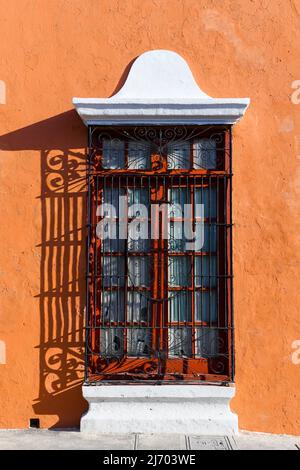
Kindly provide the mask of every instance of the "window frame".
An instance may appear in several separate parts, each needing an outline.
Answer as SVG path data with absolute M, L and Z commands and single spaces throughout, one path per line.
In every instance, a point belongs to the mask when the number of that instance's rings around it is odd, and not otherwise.
M 224 160 L 223 169 L 172 169 L 168 168 L 166 158 L 157 164 L 157 155 L 151 155 L 152 169 L 101 169 L 99 162 L 99 147 L 94 145 L 94 134 L 96 129 L 105 131 L 114 136 L 114 132 L 125 131 L 131 126 L 120 126 L 114 127 L 108 126 L 90 125 L 89 130 L 89 149 L 87 171 L 87 225 L 88 229 L 87 240 L 87 272 L 86 293 L 87 297 L 86 310 L 86 339 L 85 382 L 90 383 L 102 380 L 109 381 L 123 380 L 129 381 L 146 381 L 197 382 L 231 382 L 234 378 L 233 326 L 232 283 L 232 198 L 231 125 L 221 126 L 216 125 L 206 126 L 181 126 L 189 129 L 204 130 L 204 135 L 223 133 L 224 137 L 224 152 L 218 149 L 216 153 L 218 160 L 219 152 Z M 95 262 L 93 257 L 97 256 L 97 244 L 93 236 L 93 228 L 96 222 L 94 218 L 93 203 L 93 180 L 100 178 L 117 178 L 127 180 L 134 177 L 154 179 L 165 178 L 171 179 L 182 178 L 198 180 L 202 181 L 223 178 L 224 184 L 224 194 L 225 218 L 224 223 L 226 235 L 224 243 L 226 270 L 226 278 L 223 285 L 225 290 L 224 301 L 226 303 L 227 321 L 226 320 L 228 365 L 225 374 L 219 373 L 206 372 L 205 365 L 209 362 L 201 357 L 185 358 L 176 358 L 177 364 L 168 364 L 169 358 L 164 357 L 163 339 L 160 343 L 155 361 L 150 364 L 149 358 L 127 358 L 124 365 L 123 357 L 113 359 L 104 372 L 99 360 L 99 352 L 96 347 L 98 337 L 91 321 L 96 321 L 91 312 L 91 298 L 95 297 L 95 278 L 91 271 L 91 260 Z M 154 264 L 159 267 L 158 257 L 166 251 L 166 240 L 152 240 L 152 245 Z M 161 288 L 165 296 L 165 284 L 154 280 L 152 288 L 152 299 L 154 290 Z M 161 267 L 156 269 L 155 276 L 165 279 L 164 262 Z M 128 162 L 128 156 L 125 143 L 125 166 Z M 168 319 L 163 322 L 170 329 L 170 323 Z M 181 373 L 190 368 L 194 373 Z M 166 126 L 155 126 L 156 129 L 165 129 Z M 185 255 L 183 253 L 175 254 L 171 252 L 171 256 Z M 195 282 L 195 272 L 192 273 L 193 285 Z M 190 163 L 193 163 L 193 155 L 191 150 Z M 155 373 L 151 370 L 152 365 L 156 366 Z M 193 297 L 195 294 L 195 284 L 192 288 Z M 152 323 L 158 316 L 152 315 Z M 174 373 L 170 374 L 166 371 L 173 369 Z M 128 293 L 128 286 L 124 286 L 125 292 Z M 154 301 L 153 305 L 159 305 L 158 301 Z M 166 315 L 166 312 L 160 312 L 159 315 Z M 137 374 L 129 371 L 138 370 Z M 145 126 L 135 126 L 139 128 L 145 128 Z M 123 302 L 126 303 L 126 294 Z M 119 360 L 119 369 L 116 364 Z M 161 370 L 157 373 L 159 366 Z

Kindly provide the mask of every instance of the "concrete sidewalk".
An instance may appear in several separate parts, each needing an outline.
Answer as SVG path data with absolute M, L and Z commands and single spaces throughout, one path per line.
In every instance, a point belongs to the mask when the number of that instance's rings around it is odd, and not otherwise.
M 76 430 L 0 430 L 0 450 L 36 450 L 40 449 L 47 450 L 76 450 L 186 450 L 214 450 L 300 450 L 300 436 L 275 435 L 269 434 L 247 432 L 243 431 L 237 436 L 223 436 L 209 437 L 191 435 L 177 434 L 172 435 L 160 434 L 144 434 L 110 435 L 106 434 L 92 435 L 87 436 L 82 434 Z

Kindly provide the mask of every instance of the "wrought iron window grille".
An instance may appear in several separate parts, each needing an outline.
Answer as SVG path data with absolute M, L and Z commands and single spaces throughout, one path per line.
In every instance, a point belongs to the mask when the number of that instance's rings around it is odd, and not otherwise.
M 113 127 L 89 126 L 89 149 L 87 171 L 88 194 L 87 201 L 87 278 L 85 382 L 90 384 L 105 381 L 161 382 L 226 383 L 232 381 L 234 376 L 232 285 L 232 219 L 231 200 L 232 174 L 231 151 L 231 126 L 214 126 L 159 126 Z M 118 222 L 120 218 L 119 196 L 125 198 L 127 210 L 127 239 L 120 238 L 118 224 L 116 239 L 97 237 L 97 226 L 103 217 L 100 209 L 106 202 L 115 207 L 114 219 Z M 190 250 L 182 228 L 186 218 L 182 209 L 185 203 L 191 205 L 190 221 L 197 238 L 200 222 L 204 227 L 204 243 Z M 136 204 L 142 204 L 146 207 L 165 204 L 169 207 L 167 217 L 167 237 L 162 236 L 163 225 L 161 213 L 154 217 L 150 209 L 146 217 L 133 211 Z M 151 229 L 154 225 L 160 236 L 156 238 L 138 238 L 131 233 L 130 223 L 135 221 L 137 226 L 141 219 Z M 197 204 L 203 204 L 204 211 L 199 218 Z

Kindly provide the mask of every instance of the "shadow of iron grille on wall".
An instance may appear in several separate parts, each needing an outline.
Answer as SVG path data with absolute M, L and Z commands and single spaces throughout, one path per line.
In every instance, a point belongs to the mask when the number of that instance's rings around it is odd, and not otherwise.
M 87 173 L 88 188 L 87 221 L 88 228 L 87 251 L 85 383 L 89 384 L 101 381 L 149 381 L 227 382 L 233 380 L 234 368 L 233 358 L 231 204 L 231 126 L 121 127 L 89 126 L 89 149 Z M 188 236 L 186 227 L 190 227 L 192 236 Z

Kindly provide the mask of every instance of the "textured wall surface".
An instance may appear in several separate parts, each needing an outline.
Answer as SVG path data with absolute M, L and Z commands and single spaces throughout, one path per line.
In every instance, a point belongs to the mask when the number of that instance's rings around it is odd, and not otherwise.
M 251 97 L 251 105 L 244 118 L 234 129 L 234 222 L 236 357 L 237 394 L 231 406 L 238 413 L 240 428 L 268 432 L 300 434 L 300 366 L 297 362 L 297 352 L 291 347 L 300 337 L 299 255 L 300 211 L 300 105 L 291 84 L 300 77 L 300 3 L 295 0 L 50 0 L 0 0 L 0 75 L 1 85 L 0 108 L 0 332 L 1 350 L 7 353 L 0 359 L 0 427 L 26 428 L 30 418 L 39 417 L 43 427 L 77 426 L 86 404 L 81 395 L 84 298 L 84 187 L 82 179 L 86 133 L 70 102 L 73 96 L 110 96 L 120 87 L 133 59 L 148 49 L 168 49 L 176 51 L 187 60 L 197 81 L 205 92 L 214 97 Z

